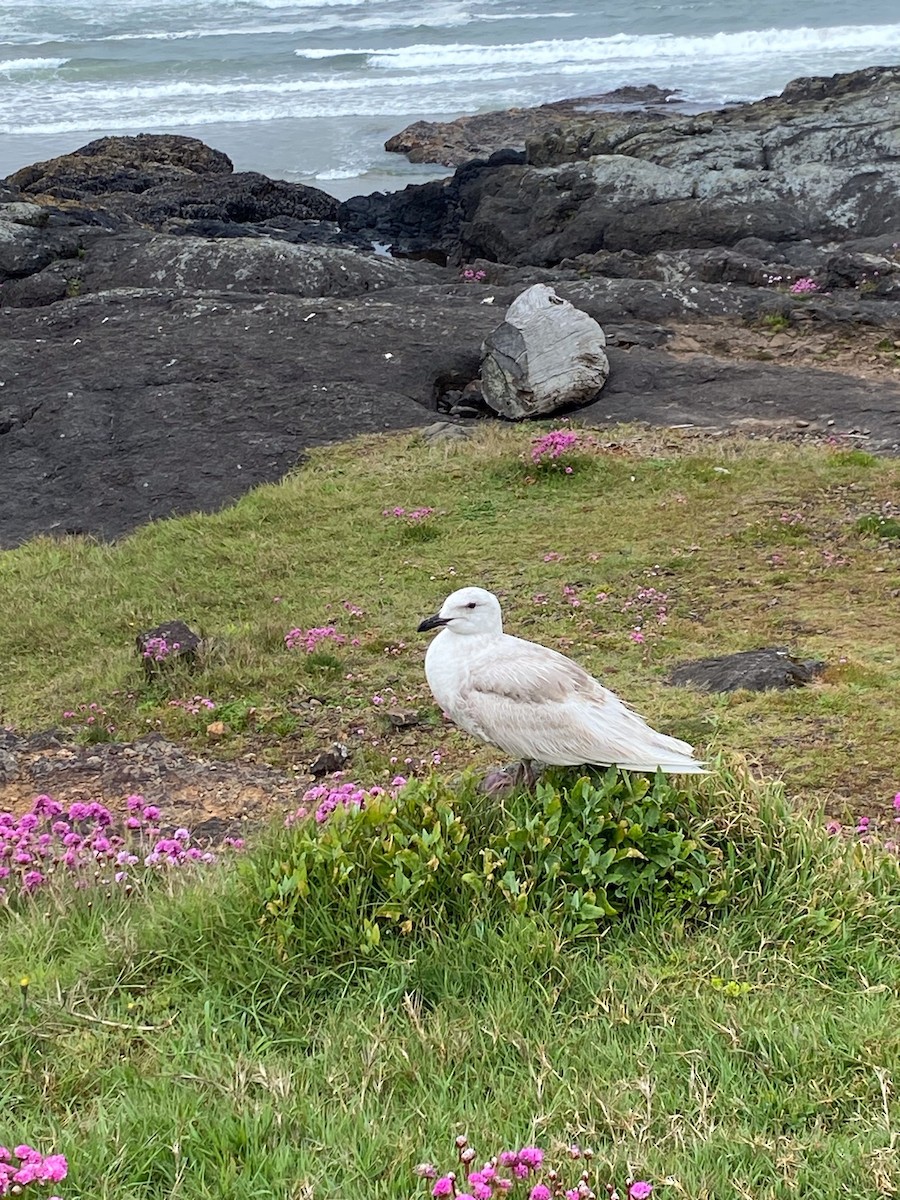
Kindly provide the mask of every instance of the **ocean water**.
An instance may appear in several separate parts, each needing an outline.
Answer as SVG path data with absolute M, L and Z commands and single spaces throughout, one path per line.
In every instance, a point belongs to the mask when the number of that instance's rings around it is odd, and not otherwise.
M 900 0 L 580 0 L 0 0 L 0 177 L 34 161 L 71 150 L 100 135 L 174 131 L 199 137 L 232 157 L 236 167 L 314 184 L 342 197 L 406 184 L 440 172 L 383 152 L 383 140 L 415 119 L 439 119 L 649 83 L 677 88 L 686 101 L 710 107 L 778 92 L 790 78 L 900 61 Z

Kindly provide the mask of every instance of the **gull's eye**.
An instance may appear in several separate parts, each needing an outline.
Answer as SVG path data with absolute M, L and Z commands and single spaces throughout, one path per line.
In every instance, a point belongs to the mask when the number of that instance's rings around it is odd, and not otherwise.
M 476 606 L 476 602 L 470 602 L 465 606 L 469 609 L 475 609 L 477 605 Z

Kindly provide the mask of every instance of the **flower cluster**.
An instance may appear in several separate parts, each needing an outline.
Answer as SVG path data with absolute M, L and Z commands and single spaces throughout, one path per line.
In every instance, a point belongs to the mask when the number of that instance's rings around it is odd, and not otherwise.
M 0 812 L 0 902 L 30 896 L 59 879 L 67 879 L 80 889 L 96 883 L 102 886 L 131 884 L 135 868 L 165 870 L 195 863 L 213 864 L 217 856 L 193 843 L 189 830 L 180 827 L 170 836 L 162 836 L 160 809 L 135 794 L 126 799 L 127 818 L 118 829 L 112 812 L 98 801 L 72 803 L 66 808 L 47 794 L 36 796 L 30 810 L 17 818 L 8 812 Z M 243 849 L 242 839 L 226 838 L 225 845 L 234 850 Z
M 339 633 L 334 626 L 323 626 L 303 630 L 299 628 L 292 628 L 285 636 L 284 641 L 288 651 L 303 647 L 308 654 L 318 649 L 323 642 L 336 646 L 344 645 L 347 640 L 345 636 Z
M 848 835 L 855 835 L 860 843 L 882 849 L 887 853 L 900 854 L 900 828 L 891 831 L 890 825 L 900 827 L 900 791 L 893 798 L 894 817 L 886 829 L 876 820 L 865 815 L 858 818 L 855 826 L 845 827 L 840 821 L 834 820 L 827 823 L 826 831 L 833 836 Z
M 189 699 L 173 699 L 168 702 L 168 706 L 180 709 L 190 714 L 195 715 L 199 714 L 201 710 L 212 711 L 216 709 L 216 705 L 212 698 L 196 695 Z
M 819 286 L 813 278 L 809 277 L 802 277 L 795 280 L 790 286 L 789 291 L 793 294 L 810 294 L 820 291 Z
M 68 1171 L 67 1159 L 61 1154 L 53 1154 L 44 1156 L 38 1151 L 23 1143 L 11 1151 L 0 1144 L 0 1196 L 9 1194 L 17 1196 L 23 1194 L 23 1189 L 33 1184 L 47 1184 L 56 1183 L 66 1178 Z M 29 1194 L 33 1194 L 33 1189 L 29 1188 Z M 60 1200 L 57 1196 L 49 1200 Z
M 557 466 L 562 465 L 558 461 L 571 451 L 581 449 L 587 444 L 578 431 L 561 429 L 552 431 L 533 440 L 530 453 L 532 463 L 540 467 Z M 574 469 L 569 463 L 563 467 L 565 474 L 572 474 Z
M 486 271 L 479 269 L 465 268 L 462 273 L 462 279 L 468 282 L 482 282 L 486 277 Z
M 355 782 L 340 782 L 342 776 L 339 771 L 333 775 L 330 783 L 318 784 L 308 789 L 303 796 L 299 807 L 285 818 L 285 826 L 289 827 L 296 823 L 307 819 L 312 815 L 317 823 L 321 824 L 327 821 L 336 809 L 364 808 L 368 800 L 385 795 L 395 797 L 407 782 L 406 776 L 398 775 L 393 778 L 389 789 L 374 786 L 367 789 Z
M 409 522 L 416 524 L 425 520 L 434 514 L 435 510 L 433 507 L 419 507 L 409 510 L 400 506 L 395 507 L 383 510 L 383 516 L 404 519 Z
M 165 637 L 153 637 L 146 640 L 142 654 L 143 658 L 158 662 L 164 662 L 172 655 L 177 654 L 182 645 L 176 641 L 169 643 Z
M 597 1193 L 591 1185 L 591 1166 L 593 1151 L 574 1145 L 569 1150 L 569 1159 L 578 1163 L 582 1167 L 578 1180 L 572 1178 L 578 1168 L 565 1167 L 559 1170 L 546 1165 L 544 1152 L 536 1146 L 527 1146 L 517 1150 L 503 1150 L 480 1167 L 476 1166 L 477 1153 L 463 1134 L 455 1139 L 460 1169 L 441 1175 L 432 1163 L 421 1163 L 414 1169 L 417 1175 L 431 1184 L 431 1196 L 438 1200 L 498 1200 L 510 1193 L 527 1193 L 528 1200 L 596 1200 Z M 644 1181 L 633 1181 L 627 1186 L 627 1200 L 649 1200 L 653 1190 L 652 1185 Z M 619 1193 L 612 1184 L 606 1183 L 601 1190 L 611 1200 L 620 1200 Z

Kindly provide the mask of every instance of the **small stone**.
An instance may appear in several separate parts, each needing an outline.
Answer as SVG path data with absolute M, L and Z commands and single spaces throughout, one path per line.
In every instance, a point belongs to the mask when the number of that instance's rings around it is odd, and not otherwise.
M 206 730 L 207 736 L 212 739 L 218 739 L 224 737 L 228 731 L 228 727 L 224 721 L 216 721 L 207 725 Z
M 816 660 L 800 660 L 792 656 L 784 647 L 769 647 L 695 661 L 681 665 L 672 671 L 669 682 L 679 686 L 694 686 L 710 692 L 728 692 L 744 689 L 754 691 L 773 689 L 784 690 L 809 683 L 826 669 L 826 663 Z
M 347 746 L 341 743 L 335 742 L 328 750 L 321 752 L 308 768 L 309 773 L 317 778 L 328 774 L 332 774 L 342 769 L 349 759 L 350 755 Z
M 443 421 L 437 421 L 426 427 L 420 433 L 423 440 L 431 444 L 436 444 L 448 441 L 465 440 L 470 436 L 469 431 L 461 425 Z
M 18 772 L 18 761 L 16 755 L 8 750 L 0 749 L 0 782 L 8 782 L 14 779 Z
M 414 710 L 389 710 L 386 715 L 392 726 L 398 729 L 412 728 L 420 723 L 420 719 L 418 711 Z
M 202 639 L 181 620 L 173 620 L 158 625 L 139 634 L 136 639 L 137 650 L 147 675 L 151 677 L 166 667 L 176 662 L 180 664 L 194 665 Z

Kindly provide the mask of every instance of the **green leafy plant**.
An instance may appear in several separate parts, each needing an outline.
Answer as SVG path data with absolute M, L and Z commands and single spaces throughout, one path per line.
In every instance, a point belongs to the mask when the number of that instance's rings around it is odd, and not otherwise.
M 504 828 L 492 838 L 483 856 L 483 876 L 487 887 L 496 886 L 516 911 L 540 912 L 569 931 L 582 932 L 601 920 L 625 914 L 644 904 L 677 909 L 722 901 L 725 895 L 720 872 L 721 856 L 712 841 L 712 824 L 702 820 L 690 795 L 676 789 L 662 772 L 651 778 L 610 769 L 604 773 L 592 772 L 569 783 L 562 772 L 538 785 L 536 798 L 520 795 L 513 800 Z
M 292 824 L 287 843 L 274 864 L 264 891 L 265 914 L 284 943 L 296 940 L 322 948 L 352 946 L 371 951 L 380 944 L 385 926 L 407 935 L 440 922 L 461 922 L 468 911 L 470 896 L 464 896 L 458 882 L 469 862 L 471 832 L 459 809 L 473 793 L 465 787 L 458 797 L 434 778 L 396 789 L 349 790 L 354 785 L 345 785 L 331 793 L 347 792 L 334 807 L 323 806 Z
M 502 808 L 481 794 L 470 776 L 451 786 L 435 777 L 366 791 L 349 782 L 310 789 L 308 802 L 292 820 L 287 843 L 276 848 L 271 873 L 262 885 L 265 923 L 274 927 L 279 940 L 321 950 L 352 946 L 374 951 L 388 930 L 403 936 L 501 922 L 507 912 L 540 917 L 566 934 L 581 934 L 644 906 L 681 913 L 720 901 L 726 895 L 711 824 L 700 817 L 692 797 L 675 789 L 662 773 L 652 779 L 611 769 L 572 779 L 571 772 L 555 772 L 532 793 L 516 792 Z
M 900 537 L 900 519 L 879 514 L 871 514 L 859 518 L 856 523 L 856 529 L 858 533 L 873 535 L 880 538 L 891 538 Z

